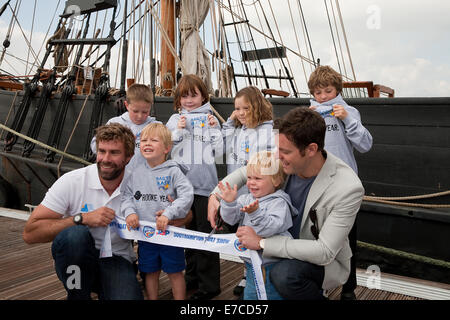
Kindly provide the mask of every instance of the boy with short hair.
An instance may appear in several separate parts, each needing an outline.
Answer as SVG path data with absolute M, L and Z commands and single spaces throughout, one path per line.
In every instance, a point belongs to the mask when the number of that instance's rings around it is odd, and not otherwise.
M 359 111 L 345 102 L 341 95 L 343 85 L 342 82 L 342 76 L 329 66 L 319 66 L 311 75 L 308 84 L 310 92 L 314 97 L 311 101 L 310 108 L 321 114 L 325 121 L 327 128 L 325 138 L 325 149 L 335 155 L 346 163 L 357 173 L 357 164 L 353 152 L 353 148 L 362 153 L 369 151 L 372 146 L 372 137 L 370 133 L 362 124 Z
M 251 156 L 247 165 L 247 185 L 249 192 L 238 197 L 238 189 L 235 184 L 233 188 L 227 183 L 226 187 L 221 181 L 218 186 L 221 192 L 221 216 L 225 222 L 231 225 L 239 223 L 239 226 L 251 226 L 260 237 L 269 237 L 277 235 L 292 237 L 288 230 L 292 227 L 292 216 L 296 216 L 298 213 L 291 203 L 289 195 L 282 190 L 283 185 L 286 177 L 279 159 L 275 159 L 274 153 L 269 151 L 260 151 Z M 282 299 L 271 283 L 269 277 L 271 268 L 278 259 L 268 258 L 262 258 L 263 273 L 267 296 L 268 300 L 277 300 Z M 246 265 L 246 283 L 244 291 L 244 300 L 253 300 L 257 299 L 257 293 L 254 281 L 252 265 L 245 259 Z
M 106 124 L 115 123 L 119 123 L 131 129 L 136 138 L 135 149 L 135 155 L 127 166 L 129 168 L 136 163 L 139 158 L 143 161 L 139 150 L 140 138 L 142 129 L 151 123 L 162 123 L 149 115 L 153 104 L 153 94 L 149 86 L 135 83 L 129 87 L 126 93 L 126 99 L 124 102 L 127 111 L 120 116 L 111 118 Z M 94 136 L 91 142 L 91 148 L 94 153 L 96 153 L 96 141 Z
M 362 124 L 359 111 L 345 102 L 341 95 L 343 85 L 342 80 L 342 76 L 329 66 L 320 66 L 311 74 L 308 84 L 310 92 L 314 97 L 311 101 L 310 108 L 321 114 L 326 123 L 325 145 L 325 149 L 341 159 L 358 174 L 357 164 L 353 152 L 353 148 L 362 153 L 369 151 L 371 149 L 373 140 L 371 134 Z M 355 259 L 353 255 L 351 262 L 351 272 L 348 281 L 344 284 L 341 296 L 341 300 L 351 299 L 355 299 L 354 289 L 356 288 L 356 272 Z M 350 245 L 354 255 L 356 248 L 356 221 L 349 235 Z
M 139 220 L 143 220 L 156 223 L 157 229 L 165 231 L 170 220 L 185 218 L 193 202 L 193 187 L 185 175 L 187 167 L 167 158 L 172 146 L 171 133 L 162 123 L 151 123 L 142 130 L 140 148 L 141 154 L 146 161 L 137 163 L 122 190 L 122 213 L 126 220 L 127 226 L 134 228 L 139 227 Z M 185 299 L 186 290 L 183 272 L 185 265 L 184 248 L 162 245 L 139 241 L 138 260 L 139 270 L 145 273 L 146 292 L 149 299 L 155 300 L 158 296 L 159 277 L 161 270 L 167 273 L 171 282 L 174 299 L 181 300 Z M 163 210 L 162 214 L 156 213 Z

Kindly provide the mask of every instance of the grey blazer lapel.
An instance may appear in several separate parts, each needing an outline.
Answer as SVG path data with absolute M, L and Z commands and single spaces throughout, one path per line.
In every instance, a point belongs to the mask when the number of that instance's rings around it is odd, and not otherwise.
M 316 203 L 332 182 L 332 176 L 336 173 L 336 168 L 333 156 L 328 153 L 327 158 L 323 166 L 312 185 L 307 198 L 302 218 L 301 227 L 301 233 L 305 226 L 305 222 L 308 217 L 308 214 L 311 208 L 315 206 Z

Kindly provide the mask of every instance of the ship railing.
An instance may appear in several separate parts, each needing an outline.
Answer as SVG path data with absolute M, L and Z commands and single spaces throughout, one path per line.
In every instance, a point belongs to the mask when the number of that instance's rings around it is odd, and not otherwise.
M 385 96 L 391 98 L 393 98 L 395 94 L 395 90 L 386 86 L 378 84 L 374 85 L 372 81 L 353 81 L 351 82 L 344 82 L 343 84 L 343 88 L 356 88 L 356 89 L 360 88 L 366 90 L 368 97 L 373 98 L 380 98 L 381 96 Z

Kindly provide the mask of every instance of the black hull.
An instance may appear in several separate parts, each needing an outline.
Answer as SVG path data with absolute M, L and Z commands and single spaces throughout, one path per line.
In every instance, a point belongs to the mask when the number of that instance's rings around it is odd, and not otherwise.
M 366 195 L 383 196 L 400 196 L 436 193 L 450 189 L 450 112 L 450 98 L 417 98 L 367 99 L 345 99 L 350 104 L 358 107 L 364 124 L 375 138 L 372 150 L 365 154 L 356 153 L 360 176 L 366 191 Z M 423 209 L 381 204 L 364 201 L 358 216 L 358 240 L 390 248 L 445 261 L 450 261 L 450 250 L 446 247 L 450 241 L 450 209 Z M 0 187 L 3 194 L 2 205 L 22 209 L 25 203 L 39 204 L 48 189 L 58 177 L 58 154 L 54 163 L 45 163 L 45 150 L 37 146 L 30 158 L 21 157 L 23 140 L 19 138 L 18 142 L 11 152 L 3 151 L 4 142 L 0 142 L 1 174 L 3 180 Z M 396 273 L 405 265 L 414 276 L 448 283 L 448 269 L 436 269 L 433 265 L 415 264 L 393 257 L 385 258 L 383 254 L 374 254 L 370 250 L 360 249 L 357 254 L 359 266 L 364 267 L 373 264 L 379 265 L 383 271 Z M 94 100 L 92 95 L 88 100 L 67 152 L 82 158 L 88 126 Z M 70 103 L 59 149 L 64 149 L 85 100 L 85 96 L 76 96 Z M 280 98 L 271 100 L 276 118 L 281 116 L 295 106 L 309 106 L 309 99 Z M 153 111 L 158 120 L 166 122 L 173 112 L 172 99 L 157 97 Z M 58 103 L 58 94 L 50 102 L 38 140 L 46 143 Z M 4 124 L 16 93 L 0 90 L 0 121 Z M 217 98 L 210 102 L 225 120 L 233 109 L 233 99 Z M 116 100 L 111 98 L 103 114 L 103 123 L 119 113 Z M 71 160 L 64 160 L 60 168 L 60 174 L 84 166 Z M 423 203 L 450 204 L 450 196 L 423 200 Z M 30 124 L 36 101 L 35 97 L 21 133 L 26 133 Z M 7 124 L 11 124 L 22 94 L 19 92 Z M 224 165 L 219 165 L 217 170 L 222 178 L 227 170 Z

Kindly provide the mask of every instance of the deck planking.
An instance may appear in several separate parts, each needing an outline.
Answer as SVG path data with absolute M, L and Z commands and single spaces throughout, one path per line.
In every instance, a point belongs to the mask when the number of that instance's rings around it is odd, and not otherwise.
M 22 233 L 25 221 L 0 216 L 0 300 L 64 300 L 66 296 L 65 289 L 57 277 L 54 269 L 50 243 L 27 245 L 22 239 Z M 233 296 L 233 290 L 243 276 L 243 264 L 222 259 L 220 263 L 221 275 L 221 293 L 213 299 L 220 300 L 235 300 L 239 297 Z M 369 289 L 359 285 L 355 291 L 358 300 L 419 300 L 419 298 L 378 290 Z M 159 298 L 163 300 L 172 299 L 170 284 L 168 277 L 162 271 L 160 281 Z M 339 300 L 341 288 L 337 288 L 329 294 L 329 300 Z

